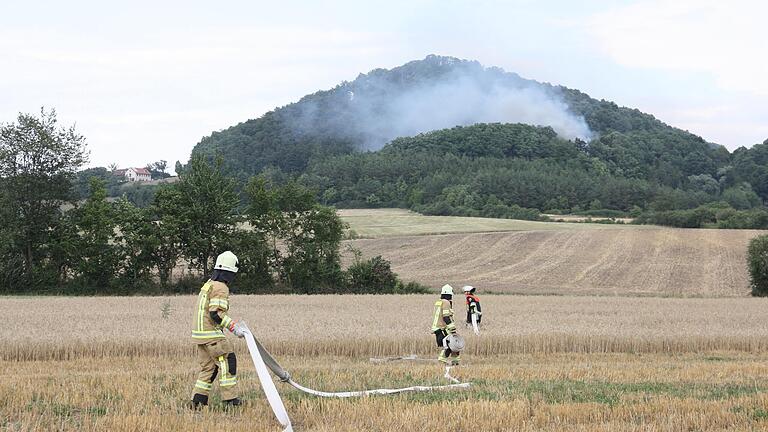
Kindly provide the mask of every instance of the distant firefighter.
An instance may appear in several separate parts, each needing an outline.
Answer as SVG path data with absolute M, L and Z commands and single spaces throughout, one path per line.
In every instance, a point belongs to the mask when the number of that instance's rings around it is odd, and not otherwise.
M 481 322 L 482 316 L 482 311 L 480 303 L 480 299 L 475 294 L 476 288 L 472 286 L 464 286 L 463 291 L 465 295 L 467 311 L 466 320 L 467 327 L 472 325 L 472 315 L 475 315 L 478 326 Z
M 459 345 L 449 343 L 455 340 L 459 340 L 452 307 L 453 288 L 447 284 L 442 287 L 440 299 L 434 305 L 434 312 L 432 326 L 432 330 L 436 337 L 437 346 L 441 348 L 438 360 L 448 365 L 458 365 L 460 361 L 460 351 L 463 346 L 463 342 Z M 459 349 L 452 349 L 452 346 Z
M 197 408 L 207 405 L 209 393 L 217 376 L 222 399 L 227 405 L 241 405 L 237 384 L 237 362 L 232 343 L 226 337 L 222 329 L 227 329 L 235 335 L 242 338 L 247 327 L 244 323 L 238 322 L 229 317 L 229 286 L 233 281 L 238 270 L 238 259 L 230 250 L 218 255 L 211 277 L 201 288 L 196 307 L 192 338 L 197 348 L 200 369 L 192 397 L 192 407 Z

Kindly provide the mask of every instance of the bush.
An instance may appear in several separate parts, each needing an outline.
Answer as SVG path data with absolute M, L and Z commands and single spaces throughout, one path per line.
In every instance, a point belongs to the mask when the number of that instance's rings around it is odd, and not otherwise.
M 172 286 L 171 290 L 166 292 L 177 294 L 195 294 L 199 293 L 202 286 L 206 281 L 205 277 L 190 273 L 188 273 L 181 276 Z
M 684 228 L 692 228 L 711 227 L 733 229 L 763 229 L 768 228 L 768 211 L 764 209 L 738 210 L 731 208 L 727 203 L 715 202 L 694 209 L 652 212 L 643 213 L 634 221 L 639 224 L 651 224 Z
M 627 213 L 618 210 L 606 209 L 599 209 L 593 210 L 582 211 L 575 214 L 586 216 L 601 217 L 616 218 L 620 218 L 627 217 Z
M 396 275 L 391 269 L 390 262 L 384 259 L 380 256 L 376 256 L 367 260 L 360 260 L 354 263 L 347 271 L 347 286 L 349 291 L 355 293 L 390 293 L 394 291 L 398 281 Z
M 760 209 L 754 209 L 752 210 L 740 211 L 734 210 L 727 212 L 723 211 L 723 213 L 718 215 L 718 228 L 739 229 L 763 229 L 768 228 L 768 212 Z
M 348 292 L 358 294 L 368 293 L 375 294 L 394 294 L 425 293 L 429 292 L 428 288 L 415 282 L 404 283 L 398 279 L 397 275 L 392 271 L 390 262 L 380 256 L 376 256 L 366 260 L 356 259 L 355 263 L 346 271 L 347 281 L 346 287 Z
M 768 235 L 762 235 L 752 239 L 749 244 L 747 258 L 751 284 L 751 295 L 761 297 L 768 296 Z
M 405 283 L 398 280 L 395 289 L 394 294 L 427 294 L 432 292 L 428 287 L 419 283 L 412 281 Z

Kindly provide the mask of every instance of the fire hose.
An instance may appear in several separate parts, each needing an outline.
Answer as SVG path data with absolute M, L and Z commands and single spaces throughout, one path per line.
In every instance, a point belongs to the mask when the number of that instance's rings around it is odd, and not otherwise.
M 471 316 L 471 320 L 473 329 L 475 334 L 479 336 L 479 329 L 477 321 L 478 317 L 476 313 L 472 313 Z
M 320 391 L 302 386 L 294 381 L 286 370 L 281 367 L 273 357 L 254 336 L 249 328 L 244 336 L 259 379 L 268 401 L 279 422 L 284 428 L 284 432 L 292 432 L 292 427 L 289 417 L 280 397 L 267 369 L 271 370 L 280 380 L 289 384 L 300 391 L 320 397 L 339 398 L 361 397 L 375 395 L 385 395 L 398 393 L 458 389 L 470 387 L 470 383 L 462 383 L 450 375 L 450 367 L 446 367 L 445 378 L 452 380 L 454 384 L 435 386 L 414 386 L 396 389 L 378 389 L 357 391 L 329 392 Z

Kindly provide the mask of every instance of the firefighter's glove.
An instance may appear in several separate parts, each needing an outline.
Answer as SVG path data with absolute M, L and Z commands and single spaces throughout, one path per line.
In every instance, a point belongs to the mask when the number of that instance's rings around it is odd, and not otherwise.
M 236 321 L 231 324 L 229 330 L 236 336 L 240 338 L 243 338 L 248 331 L 248 327 L 247 326 L 244 322 L 240 321 Z

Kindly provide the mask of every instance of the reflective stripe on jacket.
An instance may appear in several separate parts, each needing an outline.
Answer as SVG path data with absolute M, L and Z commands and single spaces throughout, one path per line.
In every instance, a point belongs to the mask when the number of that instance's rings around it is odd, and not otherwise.
M 445 317 L 450 317 L 452 320 L 454 314 L 449 301 L 444 299 L 436 301 L 434 305 L 435 307 L 432 325 L 432 330 L 433 332 L 447 327 L 447 323 L 445 321 Z
M 227 285 L 221 282 L 208 280 L 201 288 L 198 298 L 195 315 L 195 323 L 192 332 L 192 337 L 195 343 L 200 344 L 208 343 L 212 340 L 225 338 L 222 328 L 228 328 L 232 321 L 230 317 L 226 313 L 230 307 L 228 302 L 229 292 Z M 210 316 L 210 312 L 216 312 L 221 319 L 221 323 L 217 324 Z

